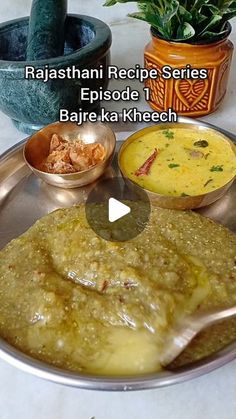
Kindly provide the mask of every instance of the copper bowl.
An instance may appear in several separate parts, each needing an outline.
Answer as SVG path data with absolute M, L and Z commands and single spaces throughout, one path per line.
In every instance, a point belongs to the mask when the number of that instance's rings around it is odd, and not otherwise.
M 164 195 L 156 193 L 147 189 L 143 188 L 147 193 L 151 202 L 160 207 L 164 208 L 182 210 L 187 210 L 200 208 L 212 204 L 223 196 L 234 182 L 235 176 L 223 186 L 212 191 L 198 196 L 176 196 Z M 126 139 L 126 140 L 121 147 L 118 154 L 118 163 L 120 171 L 126 182 L 134 184 L 135 182 L 128 177 L 121 163 L 121 156 L 122 154 L 130 143 L 148 133 L 165 129 L 182 128 L 193 128 L 194 130 L 205 131 L 214 131 L 219 137 L 219 135 L 230 143 L 232 149 L 236 154 L 236 146 L 230 139 L 217 130 L 212 128 L 207 127 L 204 125 L 187 122 L 185 123 L 168 123 L 155 125 L 138 131 Z
M 114 133 L 111 128 L 101 122 L 93 123 L 86 123 L 80 126 L 73 123 L 62 123 L 58 122 L 49 125 L 32 135 L 27 142 L 24 148 L 24 158 L 26 163 L 36 176 L 37 176 L 47 183 L 62 188 L 75 188 L 87 185 L 95 181 L 105 172 L 106 168 L 110 165 L 115 152 L 116 138 Z M 68 140 L 78 140 L 78 137 L 86 143 L 91 143 L 98 142 L 102 144 L 106 151 L 106 157 L 102 162 L 86 170 L 78 172 L 66 174 L 57 174 L 47 173 L 37 169 L 44 159 L 49 155 L 50 142 L 53 134 L 57 134 Z

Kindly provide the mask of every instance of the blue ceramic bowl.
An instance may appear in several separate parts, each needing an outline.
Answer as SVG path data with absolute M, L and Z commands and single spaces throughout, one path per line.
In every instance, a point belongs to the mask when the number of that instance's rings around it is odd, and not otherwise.
M 46 64 L 51 68 L 66 68 L 74 65 L 79 69 L 88 68 L 96 68 L 102 65 L 106 67 L 110 62 L 111 31 L 105 23 L 95 18 L 82 15 L 68 15 L 66 21 L 64 55 L 47 60 L 33 61 L 26 61 L 26 52 L 29 18 L 22 18 L 0 24 L 0 110 L 12 119 L 17 128 L 23 132 L 30 133 L 42 127 L 59 119 L 59 109 L 64 108 L 70 111 L 77 111 L 81 107 L 87 111 L 97 110 L 99 106 L 98 102 L 91 104 L 87 102 L 81 104 L 80 97 L 80 87 L 89 87 L 97 91 L 100 87 L 107 88 L 107 78 L 96 80 L 80 80 L 76 79 L 56 80 L 51 80 L 45 83 L 41 80 L 28 80 L 24 79 L 26 65 L 31 65 L 37 68 L 43 68 Z

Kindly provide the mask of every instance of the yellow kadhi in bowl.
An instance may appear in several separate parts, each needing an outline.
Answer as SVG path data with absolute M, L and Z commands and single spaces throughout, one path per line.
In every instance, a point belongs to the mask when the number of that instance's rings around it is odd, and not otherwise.
M 227 137 L 218 131 L 201 125 L 188 123 L 174 123 L 157 125 L 140 130 L 129 137 L 120 148 L 118 159 L 120 171 L 126 180 L 136 184 L 146 190 L 152 202 L 163 208 L 177 209 L 181 210 L 199 208 L 210 204 L 221 198 L 230 187 L 236 177 L 236 148 L 234 143 Z

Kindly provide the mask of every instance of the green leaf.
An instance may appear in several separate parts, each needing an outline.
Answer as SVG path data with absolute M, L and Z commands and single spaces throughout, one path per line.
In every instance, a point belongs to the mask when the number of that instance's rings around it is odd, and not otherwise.
M 172 163 L 167 166 L 172 169 L 172 168 L 176 168 L 180 166 L 179 164 Z
M 115 0 L 108 0 L 102 5 L 105 6 L 112 6 L 116 4 L 118 2 Z
M 147 21 L 147 18 L 145 13 L 143 12 L 133 12 L 135 13 L 130 13 L 129 12 L 128 17 L 130 17 L 144 21 Z
M 220 9 L 216 6 L 212 4 L 208 4 L 203 7 L 206 8 L 213 14 L 218 14 L 220 13 Z
M 158 33 L 164 37 L 166 39 L 170 39 L 171 34 L 170 27 L 165 21 L 164 17 L 160 13 L 156 13 L 157 7 L 156 5 L 147 4 L 146 7 L 145 11 L 141 12 L 141 16 L 139 13 L 133 13 L 129 15 L 133 17 L 143 20 L 145 15 L 145 20 L 154 28 L 156 29 Z
M 212 166 L 210 170 L 212 172 L 221 172 L 225 169 L 223 169 L 223 165 L 215 165 L 217 166 Z
M 231 13 L 226 13 L 226 14 L 222 16 L 222 20 L 225 22 L 226 22 L 230 20 L 234 17 L 236 16 L 236 11 L 235 11 Z
M 200 25 L 209 18 L 201 13 L 197 12 L 198 11 L 193 11 L 192 16 L 192 24 L 194 25 L 195 29 L 196 27 L 199 28 L 199 24 Z
M 185 22 L 179 26 L 177 32 L 177 36 L 176 36 L 178 40 L 184 40 L 189 39 L 195 36 L 195 31 L 192 25 L 191 25 L 187 22 Z
M 173 139 L 174 137 L 174 132 L 168 129 L 163 131 L 164 136 L 168 139 Z
M 218 7 L 219 14 L 223 15 L 226 14 L 236 11 L 236 1 L 234 0 L 230 1 L 225 1 L 221 2 L 221 4 L 218 3 L 217 7 Z
M 205 39 L 214 40 L 227 33 L 226 28 L 227 21 L 236 16 L 236 0 L 105 0 L 105 6 L 111 6 L 124 3 L 136 3 L 140 12 L 130 14 L 130 16 L 147 22 L 157 31 L 157 34 L 161 35 L 164 39 L 178 41 L 191 40 L 195 41 Z
M 164 23 L 166 23 L 168 22 L 176 15 L 179 8 L 179 2 L 177 0 L 173 0 L 171 5 L 168 7 L 166 7 L 166 10 L 164 16 L 163 14 L 163 19 Z
M 190 22 L 192 19 L 192 14 L 188 11 L 184 7 L 180 5 L 179 8 L 179 15 L 183 20 L 184 21 Z
M 202 9 L 202 7 L 208 4 L 209 0 L 196 0 L 194 3 L 192 9 L 191 7 L 191 12 L 193 12 L 195 10 L 199 12 L 200 13 Z
M 141 12 L 146 12 L 147 10 L 147 5 L 145 4 L 140 4 L 139 3 L 138 8 Z
M 207 31 L 202 34 L 201 38 L 203 39 L 216 40 L 221 36 L 227 33 L 227 30 L 223 30 L 225 31 L 217 32 L 219 31 L 215 32 Z
M 146 8 L 146 12 L 145 13 L 148 21 L 151 22 L 152 26 L 156 28 L 159 33 L 166 39 L 171 39 L 173 30 L 172 31 L 172 26 L 173 20 L 177 14 L 179 6 L 179 2 L 176 0 L 171 0 L 167 1 L 161 0 L 154 0 L 154 2 L 148 4 Z
M 164 23 L 161 17 L 157 15 L 146 12 L 146 18 L 150 25 L 154 27 L 161 35 L 167 39 L 171 39 L 171 35 L 169 31 L 168 30 L 168 26 L 164 24 Z
M 118 3 L 127 3 L 131 2 L 138 3 L 146 3 L 154 1 L 152 0 L 137 0 L 139 1 L 135 0 L 106 0 L 104 4 L 102 5 L 105 6 L 112 6 Z
M 202 33 L 208 31 L 208 29 L 212 27 L 222 19 L 222 16 L 218 15 L 213 15 L 208 23 L 204 28 L 199 34 L 200 35 L 204 34 Z

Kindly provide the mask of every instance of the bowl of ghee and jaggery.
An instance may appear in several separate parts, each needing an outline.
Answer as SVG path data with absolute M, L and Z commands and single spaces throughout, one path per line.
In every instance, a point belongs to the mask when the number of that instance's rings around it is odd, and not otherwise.
M 75 188 L 87 185 L 98 179 L 110 165 L 115 151 L 116 139 L 112 130 L 106 125 L 99 122 L 94 124 L 88 123 L 81 126 L 71 123 L 62 123 L 58 122 L 47 126 L 30 137 L 24 148 L 24 157 L 27 164 L 36 176 L 40 178 L 47 183 L 62 188 Z

